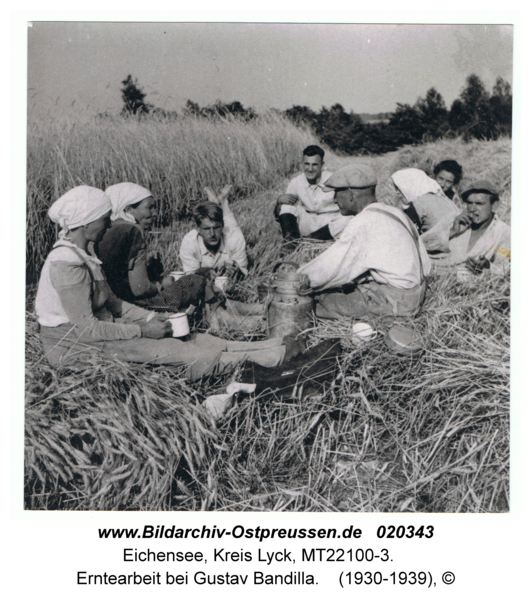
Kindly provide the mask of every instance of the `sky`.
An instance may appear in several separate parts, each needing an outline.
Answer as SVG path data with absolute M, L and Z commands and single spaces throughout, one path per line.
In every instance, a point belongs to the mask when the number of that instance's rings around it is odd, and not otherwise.
M 490 91 L 498 75 L 512 84 L 512 60 L 513 30 L 511 25 L 390 25 L 221 23 L 37 22 L 28 27 L 28 104 L 31 115 L 58 108 L 68 111 L 118 112 L 122 105 L 120 90 L 122 81 L 131 73 L 146 94 L 146 101 L 162 109 L 181 110 L 189 99 L 203 106 L 219 101 L 240 101 L 245 107 L 286 109 L 294 105 L 304 105 L 316 110 L 339 103 L 348 111 L 367 113 L 394 111 L 397 103 L 412 104 L 433 86 L 441 93 L 449 108 L 464 86 L 466 77 L 473 73 L 479 75 Z

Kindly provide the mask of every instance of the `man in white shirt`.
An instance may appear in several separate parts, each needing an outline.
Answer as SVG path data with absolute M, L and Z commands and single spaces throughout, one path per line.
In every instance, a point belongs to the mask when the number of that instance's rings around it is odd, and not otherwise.
M 304 149 L 302 165 L 304 172 L 291 180 L 285 193 L 278 197 L 275 209 L 275 216 L 281 226 L 283 236 L 286 241 L 291 243 L 302 236 L 323 240 L 330 240 L 337 237 L 349 221 L 348 217 L 343 217 L 334 201 L 334 192 L 325 188 L 324 183 L 333 173 L 324 170 L 324 150 L 318 146 L 312 145 Z
M 462 194 L 463 201 L 466 205 L 466 211 L 456 216 L 449 215 L 430 230 L 424 233 L 421 238 L 434 264 L 445 265 L 463 265 L 473 273 L 478 274 L 487 269 L 496 274 L 501 275 L 508 273 L 510 268 L 511 231 L 509 226 L 497 217 L 496 212 L 500 203 L 498 189 L 488 180 L 481 180 L 473 183 Z
M 300 268 L 298 272 L 308 276 L 311 290 L 322 293 L 316 295 L 316 315 L 325 318 L 351 317 L 356 318 L 389 315 L 415 315 L 424 300 L 426 287 L 425 276 L 430 272 L 430 260 L 414 226 L 401 209 L 377 202 L 375 197 L 376 175 L 372 168 L 362 164 L 352 164 L 339 170 L 326 181 L 326 186 L 335 189 L 335 200 L 342 215 L 352 217 L 336 242 L 319 256 Z
M 246 248 L 244 236 L 232 215 L 228 215 L 224 220 L 224 213 L 220 205 L 211 202 L 205 202 L 194 208 L 194 217 L 197 227 L 184 236 L 180 248 L 180 257 L 184 272 L 189 273 L 201 268 L 208 268 L 213 269 L 220 275 L 234 276 L 238 271 L 244 276 L 248 275 Z

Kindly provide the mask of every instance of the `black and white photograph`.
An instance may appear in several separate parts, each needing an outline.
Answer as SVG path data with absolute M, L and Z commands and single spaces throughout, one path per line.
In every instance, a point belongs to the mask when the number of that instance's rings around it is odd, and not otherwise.
M 329 513 L 507 513 L 511 511 L 511 215 L 514 25 L 499 23 L 323 23 L 46 21 L 27 24 L 27 111 L 25 320 L 24 511 L 177 511 Z

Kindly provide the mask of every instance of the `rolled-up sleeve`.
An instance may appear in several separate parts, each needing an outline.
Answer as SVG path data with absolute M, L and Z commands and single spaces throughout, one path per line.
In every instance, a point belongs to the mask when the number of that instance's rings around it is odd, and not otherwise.
M 92 304 L 92 278 L 87 267 L 81 264 L 64 261 L 53 261 L 50 266 L 50 280 L 58 295 L 62 306 L 71 324 L 76 325 L 81 341 L 103 341 L 108 340 L 131 339 L 135 337 L 141 337 L 141 330 L 138 324 L 124 324 L 98 320 L 94 314 Z M 109 308 L 113 315 L 120 310 L 115 301 Z M 108 286 L 104 280 L 103 285 Z

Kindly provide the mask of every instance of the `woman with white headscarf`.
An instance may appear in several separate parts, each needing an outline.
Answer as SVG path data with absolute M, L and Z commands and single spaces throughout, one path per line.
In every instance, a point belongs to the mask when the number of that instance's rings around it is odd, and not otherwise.
M 403 210 L 416 224 L 421 234 L 428 231 L 449 214 L 459 214 L 461 210 L 445 194 L 440 185 L 423 171 L 416 168 L 406 168 L 395 172 L 390 176 L 400 196 Z
M 105 192 L 110 199 L 112 207 L 112 225 L 95 247 L 96 254 L 100 259 L 109 284 L 114 293 L 123 300 L 157 311 L 177 312 L 185 309 L 192 304 L 196 305 L 204 299 L 207 280 L 199 274 L 188 275 L 175 282 L 171 276 L 163 277 L 162 269 L 150 269 L 144 233 L 150 228 L 155 217 L 156 204 L 151 192 L 142 186 L 128 182 L 111 185 Z M 212 290 L 207 289 L 207 301 L 214 297 Z
M 60 367 L 98 353 L 131 362 L 187 366 L 186 376 L 193 380 L 214 371 L 248 360 L 267 367 L 277 366 L 300 352 L 302 347 L 292 339 L 277 338 L 260 342 L 230 342 L 205 334 L 194 335 L 185 341 L 176 338 L 164 339 L 171 334 L 171 324 L 161 315 L 156 315 L 138 306 L 122 301 L 115 296 L 105 278 L 100 261 L 91 251 L 92 244 L 97 244 L 111 224 L 111 201 L 103 191 L 87 186 L 78 186 L 60 197 L 49 210 L 49 218 L 62 227 L 59 239 L 46 259 L 40 278 L 36 300 L 36 309 L 46 358 L 52 366 Z

